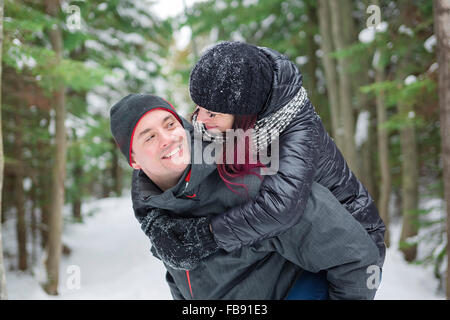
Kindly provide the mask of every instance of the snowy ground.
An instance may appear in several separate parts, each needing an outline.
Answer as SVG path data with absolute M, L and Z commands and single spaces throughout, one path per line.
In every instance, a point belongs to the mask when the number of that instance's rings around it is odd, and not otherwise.
M 120 198 L 112 198 L 96 201 L 82 207 L 84 212 L 96 212 L 91 216 L 85 217 L 85 224 L 66 224 L 63 240 L 72 250 L 71 255 L 63 258 L 61 263 L 59 297 L 48 296 L 39 285 L 46 278 L 43 267 L 34 270 L 34 275 L 9 270 L 8 266 L 14 263 L 10 258 L 6 262 L 7 274 L 7 286 L 9 299 L 172 299 L 164 278 L 165 272 L 162 263 L 149 253 L 149 243 L 134 217 L 132 211 L 130 195 Z M 388 250 L 383 271 L 383 279 L 375 299 L 444 299 L 444 295 L 436 293 L 437 283 L 430 268 L 408 264 L 404 261 L 400 252 L 395 245 Z M 7 250 L 14 252 L 15 235 L 10 230 L 15 228 L 11 224 L 4 227 L 4 243 Z M 398 239 L 400 227 L 396 226 L 392 231 L 393 244 Z

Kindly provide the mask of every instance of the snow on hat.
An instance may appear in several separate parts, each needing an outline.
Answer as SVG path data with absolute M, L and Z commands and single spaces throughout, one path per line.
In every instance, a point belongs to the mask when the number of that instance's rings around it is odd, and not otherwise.
M 258 114 L 263 108 L 268 98 L 272 86 L 273 76 L 273 68 L 271 62 L 267 56 L 260 50 L 256 46 L 240 42 L 223 42 L 216 45 L 205 52 L 196 64 L 193 69 L 190 76 L 190 91 L 191 99 L 198 105 L 211 111 L 216 112 L 232 114 Z
M 133 140 L 134 132 L 140 120 L 148 113 L 156 109 L 163 109 L 173 114 L 182 125 L 184 125 L 172 105 L 167 101 L 157 96 L 148 94 L 129 94 L 114 105 L 110 110 L 110 125 L 112 134 L 119 148 L 124 155 L 131 167 L 131 149 Z

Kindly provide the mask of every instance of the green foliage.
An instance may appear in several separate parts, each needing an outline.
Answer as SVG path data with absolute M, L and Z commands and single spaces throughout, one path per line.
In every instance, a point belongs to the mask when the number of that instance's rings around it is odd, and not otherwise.
M 86 197 L 101 196 L 107 192 L 101 190 L 112 187 L 112 153 L 117 151 L 109 129 L 108 109 L 113 103 L 130 92 L 155 92 L 154 79 L 160 76 L 162 61 L 167 55 L 172 39 L 172 25 L 167 21 L 162 21 L 148 10 L 148 3 L 128 0 L 114 1 L 70 1 L 79 7 L 81 15 L 81 29 L 69 31 L 67 24 L 68 13 L 61 10 L 57 18 L 51 17 L 45 12 L 44 2 L 24 0 L 5 0 L 5 9 L 3 54 L 4 76 L 12 81 L 4 83 L 4 124 L 5 136 L 10 137 L 5 143 L 6 158 L 9 165 L 14 163 L 14 137 L 16 129 L 12 120 L 16 114 L 23 114 L 24 140 L 23 161 L 28 164 L 26 174 L 38 176 L 42 173 L 50 178 L 54 147 L 51 110 L 54 90 L 62 85 L 66 86 L 66 105 L 67 115 L 66 126 L 68 141 L 66 172 L 66 202 L 70 203 Z M 49 29 L 58 25 L 63 31 L 63 59 L 58 63 L 50 42 Z M 46 198 L 44 185 L 39 185 L 37 191 L 43 202 Z M 102 98 L 88 100 L 89 95 Z M 21 86 L 25 92 L 16 92 Z

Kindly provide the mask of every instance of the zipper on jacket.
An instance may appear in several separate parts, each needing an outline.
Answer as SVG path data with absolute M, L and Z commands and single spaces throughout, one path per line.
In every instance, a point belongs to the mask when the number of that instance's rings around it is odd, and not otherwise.
M 190 292 L 191 296 L 191 298 L 194 298 L 191 285 L 189 271 L 190 270 L 186 270 L 186 275 L 187 279 Z

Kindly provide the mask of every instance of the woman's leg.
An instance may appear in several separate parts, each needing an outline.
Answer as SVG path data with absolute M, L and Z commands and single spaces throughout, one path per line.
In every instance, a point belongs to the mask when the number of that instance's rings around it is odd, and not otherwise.
M 328 300 L 328 282 L 326 277 L 326 273 L 322 271 L 318 273 L 312 273 L 307 271 L 303 271 L 299 278 L 291 289 L 285 300 Z

